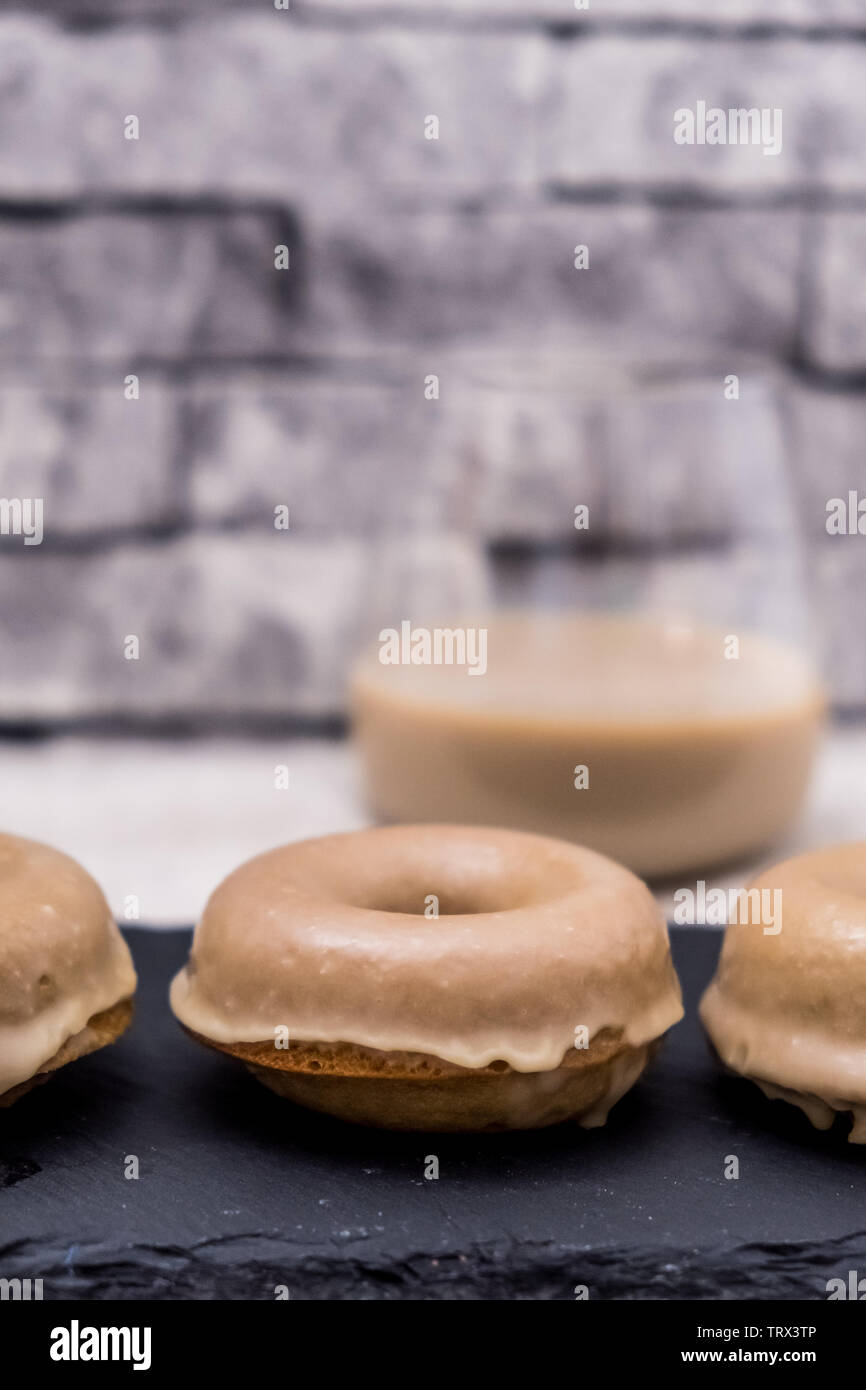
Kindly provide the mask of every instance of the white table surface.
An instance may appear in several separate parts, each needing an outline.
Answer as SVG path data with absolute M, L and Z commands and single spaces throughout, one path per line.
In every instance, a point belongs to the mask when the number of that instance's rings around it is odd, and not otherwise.
M 101 883 L 117 916 L 124 919 L 129 895 L 137 898 L 140 921 L 156 925 L 194 922 L 209 892 L 227 872 L 255 853 L 285 841 L 368 825 L 353 750 L 348 742 L 288 739 L 171 741 L 165 740 L 67 737 L 35 743 L 0 743 L 1 828 L 48 842 L 80 859 Z M 765 863 L 810 846 L 866 837 L 866 725 L 835 730 L 824 745 L 804 815 Z M 760 861 L 752 860 L 721 875 L 708 876 L 708 886 L 741 886 Z M 684 876 L 676 884 L 660 886 L 657 897 L 670 917 L 673 889 L 691 882 Z M 278 764 L 289 767 L 289 789 L 276 790 L 273 771 Z

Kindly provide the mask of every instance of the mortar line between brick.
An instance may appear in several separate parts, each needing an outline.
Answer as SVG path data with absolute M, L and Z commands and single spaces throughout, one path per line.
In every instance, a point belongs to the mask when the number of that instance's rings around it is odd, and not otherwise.
M 391 210 L 407 218 L 441 214 L 506 216 L 521 213 L 531 217 L 563 204 L 657 207 L 666 210 L 743 210 L 866 211 L 866 188 L 841 188 L 806 182 L 773 189 L 729 188 L 686 182 L 645 183 L 614 180 L 580 181 L 549 179 L 537 184 L 537 196 L 527 200 L 524 189 L 513 189 L 517 202 L 502 201 L 502 189 L 468 207 L 463 194 L 438 196 L 434 201 L 417 203 L 411 197 Z M 290 203 L 241 195 L 102 192 L 22 198 L 0 194 L 0 222 L 64 222 L 96 217 L 143 216 L 153 218 L 232 218 L 254 216 L 275 220 L 274 234 L 296 240 L 303 223 Z
M 0 217 L 10 220 L 63 221 L 92 216 L 122 216 L 131 214 L 170 218 L 190 216 L 217 217 L 255 216 L 277 218 L 283 222 L 292 215 L 289 205 L 280 199 L 212 192 L 175 193 L 159 191 L 141 192 L 107 191 L 100 192 L 20 197 L 0 193 Z
M 25 386 L 38 391 L 43 383 L 34 381 L 26 373 L 44 372 L 47 391 L 112 383 L 128 372 L 158 378 L 163 385 L 185 389 L 222 382 L 227 385 L 255 384 L 260 378 L 264 384 L 308 381 L 398 389 L 407 382 L 400 370 L 408 352 L 418 352 L 431 344 L 393 344 L 391 353 L 379 342 L 373 352 L 357 358 L 322 352 L 314 354 L 261 354 L 246 356 L 189 356 L 181 358 L 132 355 L 114 360 L 50 357 L 30 359 L 0 357 L 0 390 Z M 795 329 L 793 346 L 788 353 L 756 353 L 750 348 L 747 353 L 756 363 L 774 367 L 802 382 L 840 393 L 866 393 L 866 367 L 846 369 L 824 367 L 804 356 L 799 335 Z M 715 342 L 707 356 L 707 364 L 739 349 L 736 342 Z M 436 350 L 459 352 L 459 344 L 435 343 Z
M 351 11 L 325 5 L 308 6 L 302 2 L 280 21 L 299 29 L 353 31 L 393 29 L 462 34 L 540 33 L 556 41 L 570 42 L 601 37 L 659 39 L 678 38 L 712 41 L 731 40 L 760 43 L 787 40 L 809 43 L 836 42 L 866 42 L 866 24 L 855 21 L 789 20 L 724 20 L 656 15 L 611 17 L 582 15 L 571 16 L 485 13 L 466 14 L 456 5 L 437 5 L 422 13 L 385 4 L 370 4 Z M 124 27 L 143 27 L 173 31 L 198 24 L 203 18 L 235 18 L 240 13 L 256 14 L 254 4 L 238 6 L 230 0 L 215 6 L 207 0 L 186 6 L 181 12 L 170 3 L 129 7 L 121 14 L 105 12 L 101 5 L 83 3 L 69 6 L 59 15 L 52 5 L 8 6 L 1 13 L 41 14 L 62 31 L 86 35 Z
M 776 189 L 718 188 L 697 183 L 669 183 L 647 184 L 628 182 L 575 182 L 564 180 L 548 180 L 540 186 L 551 205 L 587 204 L 597 206 L 650 206 L 673 211 L 751 211 L 866 212 L 866 189 L 845 189 L 825 187 L 813 182 Z

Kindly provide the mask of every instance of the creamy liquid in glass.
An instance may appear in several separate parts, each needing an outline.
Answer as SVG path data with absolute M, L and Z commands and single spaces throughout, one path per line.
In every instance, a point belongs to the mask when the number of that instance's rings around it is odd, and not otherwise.
M 646 877 L 720 863 L 770 843 L 798 811 L 808 780 L 823 713 L 822 695 L 810 664 L 797 650 L 752 634 L 739 634 L 739 658 L 726 657 L 726 632 L 658 619 L 515 613 L 470 623 L 487 629 L 486 672 L 470 676 L 466 665 L 381 664 L 378 647 L 357 666 L 353 682 L 354 720 L 369 799 L 375 813 L 385 820 L 469 823 L 511 827 L 574 840 L 609 855 Z M 588 787 L 575 787 L 577 767 L 585 767 Z

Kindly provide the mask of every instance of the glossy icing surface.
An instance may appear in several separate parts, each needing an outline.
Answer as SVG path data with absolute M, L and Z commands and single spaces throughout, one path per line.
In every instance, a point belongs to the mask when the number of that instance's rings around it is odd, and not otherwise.
M 473 827 L 424 825 L 385 827 L 291 844 L 255 858 L 232 873 L 211 895 L 196 931 L 190 962 L 171 984 L 171 1008 L 187 1027 L 220 1043 L 270 1040 L 280 1028 L 294 1041 L 345 1042 L 380 1050 L 422 1053 L 471 1069 L 502 1059 L 519 1072 L 546 1071 L 558 1066 L 581 1028 L 589 1040 L 604 1028 L 620 1029 L 625 1042 L 638 1046 L 655 1039 L 682 1016 L 679 985 L 672 965 L 664 920 L 646 886 L 626 870 L 588 850 L 542 837 Z

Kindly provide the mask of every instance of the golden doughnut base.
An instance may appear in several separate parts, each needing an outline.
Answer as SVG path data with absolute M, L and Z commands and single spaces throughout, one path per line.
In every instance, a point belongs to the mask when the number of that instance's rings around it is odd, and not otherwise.
M 133 1013 L 133 1002 L 131 998 L 120 1001 L 109 1009 L 93 1015 L 82 1030 L 71 1036 L 55 1054 L 43 1064 L 33 1076 L 0 1094 L 0 1108 L 7 1108 L 32 1089 L 50 1079 L 51 1074 L 65 1065 L 114 1042 L 125 1032 L 131 1021 Z
M 602 1030 L 586 1049 L 570 1049 L 559 1067 L 547 1072 L 523 1073 L 500 1061 L 478 1069 L 463 1068 L 426 1054 L 378 1051 L 344 1043 L 323 1046 L 301 1042 L 279 1050 L 272 1042 L 220 1044 L 186 1028 L 195 1041 L 242 1060 L 253 1075 L 275 1093 L 305 1107 L 356 1124 L 396 1130 L 437 1132 L 490 1131 L 542 1128 L 572 1119 L 590 1128 L 604 1123 L 611 1106 L 632 1086 L 660 1045 L 660 1039 L 636 1048 L 622 1042 L 621 1031 Z

